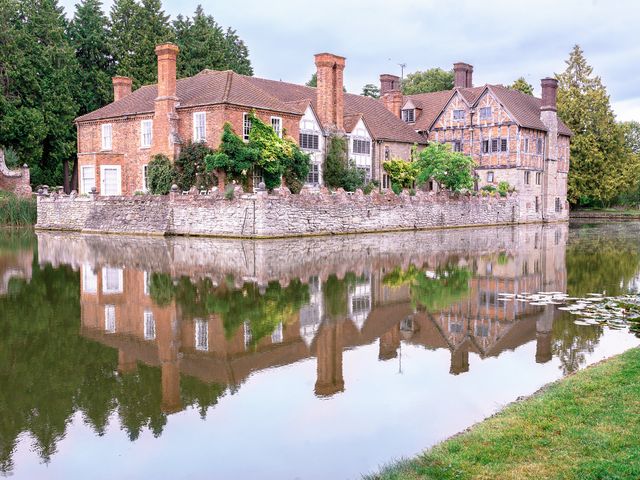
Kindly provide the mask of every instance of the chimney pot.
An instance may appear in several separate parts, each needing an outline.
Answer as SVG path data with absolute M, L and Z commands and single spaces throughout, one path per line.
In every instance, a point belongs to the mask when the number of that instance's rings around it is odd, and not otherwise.
M 128 77 L 120 76 L 111 77 L 112 79 L 114 98 L 114 102 L 119 100 L 132 93 L 132 79 Z
M 557 111 L 557 95 L 558 81 L 553 78 L 543 78 L 541 81 L 542 92 L 542 96 L 541 111 Z
M 472 77 L 473 71 L 473 66 L 469 64 L 460 62 L 454 64 L 453 68 L 454 72 L 454 88 L 471 88 L 473 85 Z
M 390 92 L 397 90 L 401 90 L 400 77 L 390 74 L 380 74 L 380 93 L 381 97 Z
M 166 43 L 156 46 L 155 51 L 158 61 L 158 97 L 176 97 L 176 65 L 179 48 L 178 46 L 172 43 Z
M 343 74 L 346 58 L 328 53 L 320 53 L 315 55 L 315 62 L 317 74 L 317 86 L 316 90 L 318 115 L 323 124 L 339 131 L 344 131 L 344 107 Z

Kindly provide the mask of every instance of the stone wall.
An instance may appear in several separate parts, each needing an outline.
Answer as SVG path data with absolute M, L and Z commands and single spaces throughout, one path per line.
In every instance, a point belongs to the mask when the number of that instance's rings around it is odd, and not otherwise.
M 30 197 L 32 193 L 30 182 L 30 173 L 28 167 L 25 165 L 18 170 L 9 170 L 5 162 L 4 151 L 0 148 L 0 190 L 3 190 L 12 192 L 19 196 Z
M 219 193 L 179 195 L 173 193 L 165 197 L 146 195 L 123 197 L 40 195 L 38 201 L 38 217 L 37 228 L 93 232 L 168 235 L 204 235 L 209 236 L 259 238 L 413 230 L 465 226 L 511 224 L 543 221 L 541 214 L 523 210 L 517 194 L 501 197 L 452 196 L 447 193 L 419 192 L 414 196 L 392 193 L 364 195 L 360 191 L 353 194 L 303 191 L 300 195 L 291 195 L 286 191 L 276 194 L 243 194 L 237 189 L 234 198 L 229 200 Z

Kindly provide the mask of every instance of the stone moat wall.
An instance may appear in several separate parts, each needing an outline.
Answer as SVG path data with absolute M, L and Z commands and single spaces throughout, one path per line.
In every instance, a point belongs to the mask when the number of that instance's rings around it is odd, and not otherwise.
M 304 192 L 295 196 L 284 192 L 272 194 L 261 192 L 254 194 L 242 194 L 238 188 L 233 199 L 227 199 L 221 194 L 202 195 L 196 194 L 181 195 L 174 193 L 164 196 L 145 195 L 122 197 L 39 195 L 37 228 L 41 229 L 112 233 L 170 235 L 197 235 L 227 237 L 260 238 L 414 230 L 449 227 L 511 224 L 543 221 L 541 214 L 533 214 L 523 207 L 517 194 L 501 197 L 487 197 L 418 192 L 413 197 L 406 193 L 399 195 L 392 193 L 350 194 L 340 191 L 332 194 L 327 192 Z M 562 220 L 562 211 L 555 220 Z

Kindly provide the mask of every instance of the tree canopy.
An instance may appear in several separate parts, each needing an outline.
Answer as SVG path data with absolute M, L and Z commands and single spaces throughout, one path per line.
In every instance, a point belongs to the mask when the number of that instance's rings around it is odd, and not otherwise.
M 72 20 L 67 20 L 57 0 L 1 0 L 0 8 L 0 146 L 13 149 L 21 162 L 30 166 L 32 184 L 63 185 L 69 164 L 76 159 L 76 133 L 73 120 L 78 116 L 94 110 L 113 100 L 111 77 L 116 74 L 132 77 L 134 88 L 157 81 L 156 44 L 174 40 L 181 48 L 178 69 L 178 76 L 192 75 L 204 69 L 228 69 L 251 76 L 252 70 L 247 47 L 232 28 L 224 29 L 199 6 L 191 19 L 179 16 L 173 22 L 164 11 L 160 0 L 115 0 L 107 17 L 101 0 L 78 0 Z
M 521 77 L 517 78 L 509 88 L 519 91 L 528 95 L 533 95 L 533 86 L 527 82 L 525 78 L 521 76 Z
M 426 93 L 452 89 L 454 86 L 454 76 L 452 71 L 446 71 L 437 67 L 422 71 L 418 71 L 411 73 L 403 80 L 402 86 L 403 94 L 408 95 L 422 93 Z
M 379 98 L 380 96 L 380 88 L 373 84 L 367 84 L 363 86 L 362 95 L 364 96 L 368 96 L 374 98 Z
M 568 198 L 571 204 L 586 205 L 594 203 L 607 206 L 620 194 L 631 187 L 640 172 L 638 164 L 625 145 L 623 129 L 616 123 L 607 92 L 599 76 L 594 75 L 592 67 L 588 63 L 581 48 L 577 44 L 570 54 L 565 71 L 557 76 L 559 82 L 558 95 L 558 113 L 560 117 L 574 133 L 571 143 L 571 165 L 568 184 Z

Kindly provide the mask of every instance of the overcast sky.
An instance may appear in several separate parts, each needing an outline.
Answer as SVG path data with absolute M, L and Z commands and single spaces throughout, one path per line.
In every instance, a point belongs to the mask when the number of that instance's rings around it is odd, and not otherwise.
M 179 14 L 191 15 L 200 2 L 222 27 L 232 26 L 247 44 L 256 76 L 299 83 L 306 82 L 314 71 L 313 54 L 326 51 L 347 57 L 345 84 L 349 92 L 360 93 L 364 83 L 378 83 L 379 73 L 400 73 L 399 63 L 406 64 L 405 73 L 437 66 L 447 69 L 457 60 L 474 65 L 474 84 L 497 83 L 509 84 L 522 74 L 539 92 L 539 79 L 563 70 L 571 48 L 577 43 L 582 47 L 596 74 L 603 78 L 619 120 L 640 119 L 640 0 L 594 0 L 572 1 L 557 0 L 499 1 L 360 0 L 331 0 L 308 2 L 297 0 L 253 0 L 213 2 L 204 0 L 162 0 L 165 11 L 173 17 Z M 60 0 L 70 17 L 77 0 Z M 111 7 L 112 0 L 103 0 L 106 11 Z

